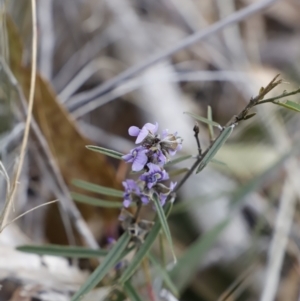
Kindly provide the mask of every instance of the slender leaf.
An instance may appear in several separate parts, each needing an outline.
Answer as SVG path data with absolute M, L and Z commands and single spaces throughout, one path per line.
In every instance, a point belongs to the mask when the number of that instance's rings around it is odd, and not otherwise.
M 125 293 L 129 299 L 131 301 L 143 301 L 143 300 L 139 295 L 132 285 L 129 280 L 128 281 L 124 283 L 123 288 Z
M 119 197 L 123 197 L 123 191 L 107 187 L 106 187 L 91 183 L 81 180 L 80 180 L 77 179 L 72 181 L 73 185 L 92 192 L 99 193 L 99 194 L 112 196 Z
M 202 170 L 203 170 L 206 165 L 207 165 L 209 161 L 211 161 L 218 151 L 223 145 L 229 137 L 233 130 L 234 126 L 232 125 L 233 126 L 226 127 L 216 139 L 208 151 L 204 156 L 198 168 L 196 173 L 198 173 Z
M 222 126 L 216 122 L 213 121 L 201 116 L 199 116 L 195 114 L 187 112 L 184 112 L 184 114 L 186 114 L 201 122 L 206 123 L 206 124 L 220 128 Z
M 152 245 L 160 232 L 161 226 L 159 219 L 157 218 L 154 225 L 149 233 L 146 238 L 144 242 L 139 249 L 126 269 L 123 273 L 119 280 L 120 283 L 123 284 L 130 278 L 139 266 L 141 263 L 143 259 L 148 253 Z M 168 203 L 165 210 L 165 214 L 167 217 L 170 213 L 172 208 L 172 203 Z
M 121 160 L 123 155 L 125 155 L 121 153 L 110 149 L 108 149 L 101 147 L 89 145 L 87 145 L 86 148 L 93 151 L 101 153 L 114 158 L 119 159 Z
M 167 240 L 169 244 L 173 255 L 174 261 L 175 262 L 177 261 L 174 250 L 173 246 L 172 237 L 170 231 L 165 214 L 160 201 L 156 193 L 153 196 L 153 200 L 156 208 L 157 214 L 161 224 L 163 230 L 166 236 Z
M 286 108 L 297 112 L 300 112 L 300 104 L 289 100 L 285 101 L 287 102 L 272 102 L 275 104 Z
M 215 164 L 223 166 L 227 166 L 227 164 L 221 161 L 215 159 L 211 159 L 210 162 Z
M 227 226 L 230 222 L 229 218 L 222 222 L 217 225 L 209 231 L 195 241 L 178 261 L 174 267 L 169 273 L 171 278 L 179 291 L 183 291 L 191 279 L 193 278 L 197 271 L 199 262 L 204 259 L 204 257 L 210 249 L 218 237 L 221 233 Z
M 70 301 L 77 301 L 81 299 L 84 295 L 90 291 L 103 279 L 110 269 L 114 267 L 120 259 L 120 256 L 123 252 L 127 246 L 129 242 L 131 237 L 129 233 L 125 232 L 119 239 L 117 242 L 109 252 L 107 256 L 103 260 L 102 262 L 89 277 L 85 283 L 81 287 L 74 295 Z
M 106 208 L 122 208 L 123 206 L 122 202 L 112 201 L 99 199 L 84 195 L 80 194 L 81 193 L 72 192 L 71 195 L 73 199 L 77 202 L 78 202 L 90 205 L 95 206 Z M 135 203 L 131 203 L 134 204 L 135 206 Z
M 212 116 L 212 111 L 211 106 L 208 105 L 207 110 L 207 119 L 211 122 L 213 121 Z M 210 124 L 208 124 L 209 133 L 211 141 L 212 140 L 214 140 L 214 130 L 212 125 Z
M 182 156 L 168 162 L 167 163 L 165 166 L 167 166 L 165 167 L 171 166 L 186 160 L 191 158 L 193 156 L 191 155 L 186 155 Z
M 190 170 L 187 168 L 181 168 L 179 169 L 175 169 L 168 172 L 168 173 L 170 177 L 174 177 L 179 175 L 183 173 L 185 173 Z
M 50 245 L 35 246 L 33 245 L 25 245 L 17 247 L 16 249 L 23 252 L 43 255 L 62 256 L 66 257 L 79 258 L 93 258 L 98 257 L 105 256 L 109 253 L 107 252 L 109 251 L 100 249 L 96 250 L 83 247 L 66 246 L 50 244 Z
M 154 255 L 149 252 L 148 255 L 148 257 L 152 264 L 154 265 L 164 282 L 167 287 L 172 293 L 174 295 L 177 297 L 179 296 L 179 293 L 171 278 L 167 271 L 163 268 L 157 260 Z

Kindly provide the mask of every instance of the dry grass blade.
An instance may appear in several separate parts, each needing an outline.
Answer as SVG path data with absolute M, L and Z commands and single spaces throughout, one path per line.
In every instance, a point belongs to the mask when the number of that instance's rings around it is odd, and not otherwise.
M 36 6 L 36 0 L 31 0 L 32 16 L 32 50 L 31 73 L 30 84 L 29 101 L 26 121 L 24 134 L 22 143 L 21 147 L 20 156 L 15 176 L 11 186 L 10 191 L 7 191 L 7 198 L 2 214 L 1 212 L 0 227 L 0 233 L 5 226 L 7 222 L 16 192 L 18 184 L 18 182 L 21 172 L 25 155 L 28 140 L 33 107 L 36 78 L 37 58 L 37 29 Z
M 138 74 L 157 63 L 186 48 L 218 32 L 226 27 L 230 25 L 241 21 L 252 15 L 261 11 L 276 2 L 278 0 L 262 0 L 236 12 L 205 29 L 190 36 L 185 39 L 174 46 L 146 60 L 137 66 L 133 66 L 104 84 L 85 94 L 84 98 L 81 99 L 81 94 L 74 98 L 74 101 L 77 105 L 79 102 L 81 107 L 82 106 L 94 99 L 106 93 L 115 87 L 120 83 Z

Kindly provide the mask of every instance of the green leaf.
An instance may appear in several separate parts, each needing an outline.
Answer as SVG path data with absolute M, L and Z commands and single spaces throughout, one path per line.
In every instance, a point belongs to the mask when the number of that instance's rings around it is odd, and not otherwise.
M 123 273 L 119 280 L 120 283 L 123 284 L 130 278 L 139 266 L 141 263 L 143 259 L 148 253 L 152 245 L 160 232 L 161 226 L 160 222 L 158 218 L 157 217 L 154 225 L 149 233 L 146 238 L 144 242 L 139 249 L 126 269 Z M 165 215 L 168 216 L 170 213 L 172 208 L 172 204 L 171 203 L 167 203 L 165 211 Z
M 218 237 L 221 233 L 227 226 L 230 222 L 230 219 L 227 219 L 217 225 L 209 231 L 195 241 L 188 249 L 178 261 L 174 267 L 169 273 L 171 278 L 179 291 L 183 291 L 194 276 L 197 272 L 200 260 L 203 260 L 205 256 L 215 242 Z
M 78 187 L 86 190 L 104 195 L 106 195 L 118 197 L 122 198 L 123 196 L 123 191 L 111 188 L 106 187 L 91 183 L 81 180 L 80 180 L 77 179 L 72 181 L 72 184 Z
M 216 159 L 211 159 L 210 162 L 215 164 L 223 166 L 227 166 L 227 164 L 223 162 Z
M 103 260 L 99 266 L 98 266 L 81 287 L 74 295 L 70 301 L 76 301 L 80 300 L 83 296 L 94 288 L 95 288 L 97 284 L 101 281 L 110 270 L 110 269 L 114 267 L 120 259 L 121 255 L 126 248 L 131 238 L 129 232 L 125 232 L 119 239 L 109 252 L 107 256 Z
M 211 122 L 213 122 L 212 117 L 212 111 L 211 106 L 208 105 L 207 110 L 207 119 Z M 214 140 L 214 130 L 212 125 L 210 124 L 208 124 L 209 133 L 211 141 L 212 140 Z
M 286 108 L 297 112 L 300 112 L 300 104 L 292 101 L 287 100 L 286 102 L 272 102 L 275 104 Z
M 131 301 L 143 301 L 143 300 L 139 295 L 130 282 L 131 281 L 126 281 L 128 282 L 124 283 L 123 288 L 125 293 L 129 299 Z
M 190 170 L 187 168 L 182 168 L 180 169 L 176 169 L 169 171 L 168 172 L 168 173 L 170 177 L 174 177 L 179 175 L 183 173 L 185 173 Z
M 158 272 L 163 280 L 168 289 L 177 297 L 179 296 L 179 293 L 177 289 L 169 275 L 167 271 L 163 268 L 157 260 L 154 255 L 149 252 L 148 254 L 148 258 L 158 271 Z
M 174 260 L 175 264 L 177 261 L 173 247 L 172 238 L 170 231 L 165 214 L 157 194 L 154 194 L 153 196 L 153 200 L 156 208 L 157 214 L 161 224 L 163 230 L 166 236 L 168 242 L 170 246 Z
M 125 155 L 121 153 L 110 149 L 108 149 L 101 147 L 89 145 L 87 145 L 86 148 L 93 151 L 98 152 L 102 154 L 104 154 L 111 157 L 122 160 L 122 156 Z
M 48 245 L 37 246 L 31 245 L 25 245 L 17 247 L 16 249 L 23 252 L 43 255 L 62 256 L 66 257 L 79 258 L 92 258 L 106 256 L 108 252 L 107 250 L 97 249 L 99 250 L 90 249 L 83 247 L 66 246 L 50 244 Z
M 112 201 L 99 199 L 84 195 L 80 194 L 81 193 L 72 192 L 71 195 L 73 199 L 77 202 L 78 202 L 90 205 L 95 206 L 106 208 L 122 208 L 123 206 L 122 202 Z M 131 203 L 134 205 L 135 205 L 135 203 Z
M 183 156 L 182 156 L 173 160 L 170 161 L 165 164 L 166 167 L 171 166 L 186 160 L 191 158 L 193 156 L 191 155 L 185 155 Z
M 198 173 L 203 170 L 206 165 L 207 165 L 209 161 L 211 161 L 218 151 L 223 145 L 229 137 L 233 130 L 234 126 L 233 125 L 225 128 L 224 128 L 220 135 L 218 136 L 211 146 L 207 152 L 204 156 L 196 172 L 197 173 Z
M 199 116 L 195 114 L 187 112 L 184 112 L 184 114 L 186 114 L 201 122 L 206 123 L 206 124 L 220 128 L 222 126 L 216 122 L 213 121 L 201 116 Z

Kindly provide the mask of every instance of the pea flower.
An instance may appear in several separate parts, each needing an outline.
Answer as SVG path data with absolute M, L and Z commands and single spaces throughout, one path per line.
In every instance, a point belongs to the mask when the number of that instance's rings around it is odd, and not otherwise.
M 129 207 L 130 206 L 132 202 L 137 202 L 142 201 L 143 204 L 147 204 L 149 201 L 149 200 L 148 196 L 143 193 L 142 192 L 140 187 L 135 181 L 131 179 L 127 179 L 127 180 L 122 182 L 125 191 L 123 195 L 124 199 L 123 204 L 125 208 Z
M 132 170 L 135 171 L 139 171 L 143 169 L 146 164 L 148 160 L 148 158 L 147 154 L 148 150 L 142 146 L 139 146 L 131 150 L 129 154 L 122 156 L 123 159 L 128 163 L 132 163 Z
M 147 188 L 150 189 L 156 184 L 159 182 L 169 179 L 169 176 L 165 170 L 159 167 L 159 166 L 152 163 L 148 163 L 147 166 L 149 170 L 149 171 L 141 175 L 140 178 L 143 181 L 145 181 Z
M 138 144 L 142 142 L 147 138 L 149 138 L 146 140 L 151 140 L 155 138 L 155 135 L 157 131 L 158 127 L 158 123 L 156 121 L 156 124 L 146 123 L 140 130 L 139 128 L 135 126 L 131 126 L 128 131 L 130 136 L 136 136 L 137 138 L 135 143 Z

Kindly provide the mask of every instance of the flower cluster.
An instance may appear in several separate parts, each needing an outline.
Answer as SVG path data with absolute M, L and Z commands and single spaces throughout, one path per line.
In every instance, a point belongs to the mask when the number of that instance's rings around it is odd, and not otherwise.
M 136 137 L 136 141 L 137 147 L 131 150 L 130 153 L 122 157 L 125 161 L 132 164 L 132 171 L 137 172 L 143 172 L 137 181 L 129 179 L 123 182 L 124 190 L 125 188 L 123 207 L 128 207 L 133 202 L 145 204 L 148 204 L 152 198 L 153 194 L 156 194 L 159 198 L 162 205 L 164 205 L 167 198 L 176 185 L 176 183 L 171 183 L 169 187 L 168 187 L 161 182 L 169 179 L 169 175 L 164 168 L 165 164 L 170 160 L 170 156 L 176 155 L 174 154 L 182 148 L 182 139 L 176 134 L 178 133 L 171 134 L 166 130 L 162 132 L 161 136 L 157 134 L 158 124 L 146 123 L 141 129 L 135 126 L 131 126 L 128 131 L 130 136 Z

